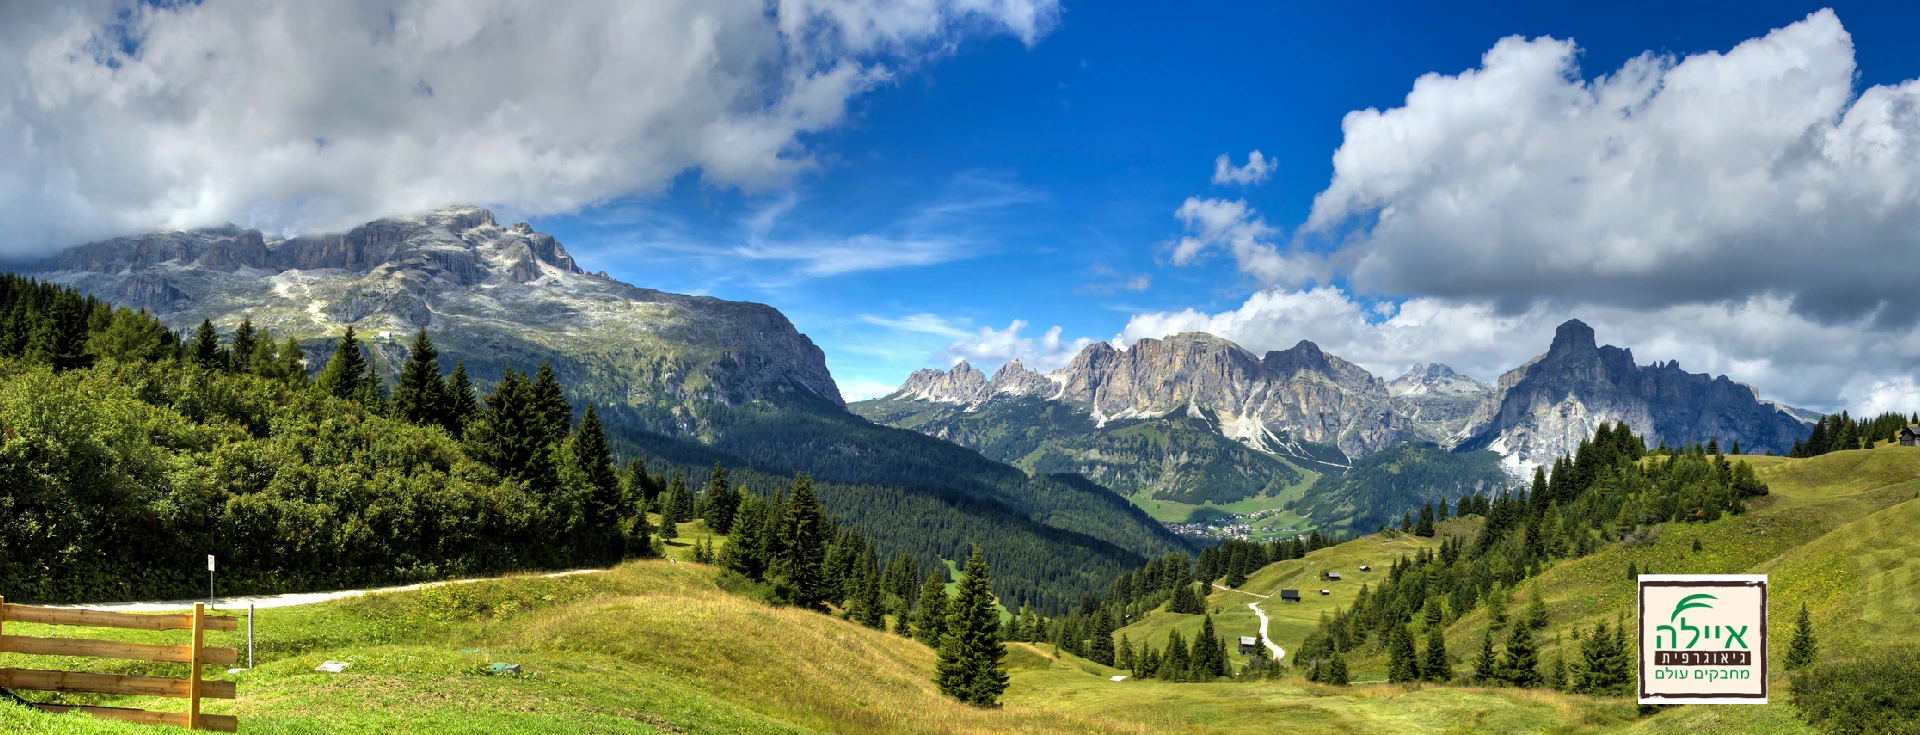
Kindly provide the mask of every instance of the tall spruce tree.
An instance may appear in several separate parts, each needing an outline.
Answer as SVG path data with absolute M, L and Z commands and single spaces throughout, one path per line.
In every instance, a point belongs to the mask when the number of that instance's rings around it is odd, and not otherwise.
M 738 496 L 729 483 L 726 468 L 716 463 L 704 492 L 705 508 L 704 517 L 709 525 L 716 533 L 725 534 L 729 532 L 733 516 L 738 504 Z
M 1008 677 L 1001 664 L 1005 652 L 998 637 L 999 617 L 990 587 L 989 571 L 980 548 L 975 545 L 968 559 L 949 618 L 936 666 L 936 683 L 942 693 L 976 706 L 994 706 L 1008 685 Z
M 763 580 L 767 567 L 767 560 L 761 555 L 764 550 L 764 543 L 761 537 L 765 532 L 766 506 L 758 497 L 743 493 L 734 515 L 732 532 L 727 543 L 720 552 L 720 562 L 722 566 L 752 580 Z M 634 495 L 629 489 L 629 498 L 639 498 L 639 502 L 644 502 L 644 495 Z
M 436 350 L 424 328 L 419 330 L 411 346 L 409 357 L 401 368 L 393 399 L 395 417 L 423 426 L 444 424 L 445 400 L 446 391 L 441 379 Z
M 451 436 L 458 438 L 463 436 L 467 424 L 479 411 L 479 406 L 474 396 L 474 391 L 471 381 L 462 361 L 457 359 L 454 370 L 444 384 L 442 424 Z
M 802 473 L 796 477 L 781 526 L 779 568 L 789 602 L 801 607 L 817 608 L 827 599 L 828 593 L 823 567 L 827 539 L 832 530 L 824 511 L 818 501 L 810 475 Z
M 617 560 L 622 551 L 620 540 L 621 491 L 611 452 L 593 406 L 588 406 L 579 431 L 574 436 L 572 453 L 580 474 L 586 481 L 587 491 L 581 505 L 588 532 L 594 536 L 587 546 L 602 560 Z
M 361 395 L 362 377 L 369 367 L 361 353 L 361 345 L 351 325 L 337 344 L 335 352 L 322 369 L 318 379 L 318 387 L 327 394 L 343 399 L 353 399 Z
M 1187 641 L 1177 628 L 1169 632 L 1164 656 L 1158 666 L 1160 679 L 1168 681 L 1177 682 L 1187 681 L 1191 670 L 1190 663 L 1190 656 Z
M 1321 682 L 1333 686 L 1347 686 L 1351 682 L 1347 662 L 1342 652 L 1337 647 L 1333 652 L 1326 665 L 1326 669 Z
M 1495 652 L 1493 641 L 1493 630 L 1491 626 L 1483 633 L 1483 639 L 1479 654 L 1475 659 L 1472 677 L 1475 684 L 1488 685 L 1498 683 L 1500 679 L 1499 660 Z
M 1453 675 L 1452 663 L 1446 648 L 1444 627 L 1437 625 L 1433 625 L 1428 627 L 1427 644 L 1421 669 L 1422 677 L 1427 680 L 1444 683 L 1450 681 Z
M 662 498 L 660 511 L 663 524 L 675 524 L 691 522 L 694 518 L 694 500 L 686 485 L 682 474 L 677 470 L 669 481 L 667 489 Z
M 1785 661 L 1785 669 L 1796 670 L 1813 664 L 1817 659 L 1818 645 L 1807 608 L 1803 602 L 1795 621 L 1793 634 Z
M 1415 682 L 1421 680 L 1421 667 L 1412 637 L 1404 624 L 1395 624 L 1389 634 L 1388 649 L 1389 660 L 1388 681 L 1395 683 Z
M 531 386 L 531 400 L 541 420 L 539 426 L 545 433 L 546 443 L 555 444 L 564 439 L 572 429 L 572 410 L 564 395 L 550 362 L 542 360 Z
M 534 411 L 525 378 L 515 370 L 506 368 L 500 381 L 486 398 L 487 408 L 466 428 L 465 441 L 471 455 L 503 476 L 521 481 L 538 497 L 546 498 L 556 485 L 551 448 L 542 442 L 543 434 L 535 428 L 540 420 Z
M 1537 687 L 1542 682 L 1538 666 L 1538 656 L 1531 625 L 1514 625 L 1509 634 L 1499 665 L 1500 680 L 1511 686 L 1525 688 Z
M 229 367 L 227 353 L 221 349 L 217 331 L 209 319 L 203 319 L 193 342 L 192 353 L 193 363 L 205 370 L 225 371 Z
M 945 633 L 949 599 L 946 589 L 944 575 L 939 572 L 930 572 L 921 587 L 917 606 L 913 616 L 912 630 L 915 638 L 931 647 L 938 647 L 942 637 Z
M 1114 666 L 1116 654 L 1113 637 L 1116 627 L 1108 609 L 1103 606 L 1095 613 L 1088 631 L 1089 637 L 1088 658 L 1103 665 Z
M 1434 511 L 1432 503 L 1428 502 L 1422 508 L 1417 522 L 1414 529 L 1416 535 L 1430 538 L 1436 536 Z
M 1537 630 L 1546 628 L 1550 623 L 1550 617 L 1548 609 L 1539 591 L 1539 583 L 1529 585 L 1529 603 L 1526 615 L 1526 624 Z
M 280 351 L 281 369 L 281 374 L 297 384 L 305 384 L 308 380 L 308 372 L 304 352 L 295 336 L 289 336 Z
M 242 323 L 236 328 L 230 352 L 230 360 L 227 370 L 234 373 L 248 373 L 259 342 L 256 331 L 249 317 L 243 317 Z

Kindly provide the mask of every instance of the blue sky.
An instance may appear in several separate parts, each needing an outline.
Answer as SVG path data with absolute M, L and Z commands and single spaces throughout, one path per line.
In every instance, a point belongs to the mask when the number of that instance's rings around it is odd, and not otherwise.
M 1579 43 L 1584 74 L 1606 73 L 1646 51 L 1679 55 L 1726 50 L 1823 7 L 1807 3 L 1682 3 L 1505 3 L 1445 12 L 1430 3 L 1358 4 L 1193 3 L 1172 14 L 1159 2 L 1068 3 L 1056 26 L 1031 48 L 1010 37 L 971 40 L 946 57 L 925 61 L 857 99 L 845 125 L 806 138 L 821 164 L 784 189 L 749 194 L 703 184 L 695 171 L 680 175 L 665 194 L 627 197 L 571 215 L 536 218 L 536 227 L 557 234 L 584 263 L 637 285 L 774 304 L 825 349 L 835 377 L 853 394 L 897 384 L 913 369 L 947 363 L 947 346 L 981 326 L 1002 330 L 1020 319 L 1030 338 L 1057 324 L 1067 337 L 1113 338 L 1136 313 L 1190 309 L 1232 309 L 1261 287 L 1220 256 L 1186 267 L 1169 263 L 1170 244 L 1183 232 L 1173 213 L 1189 195 L 1245 199 L 1276 226 L 1289 231 L 1304 221 L 1315 195 L 1327 187 L 1347 111 L 1399 106 L 1417 77 L 1430 72 L 1453 74 L 1475 67 L 1495 41 L 1510 35 L 1568 37 Z M 1908 4 L 1840 4 L 1836 9 L 1855 41 L 1862 85 L 1920 77 L 1920 57 L 1908 52 L 1920 14 Z M 1238 166 L 1257 148 L 1275 165 L 1260 185 L 1210 184 L 1216 156 L 1230 154 Z M 738 257 L 757 245 L 792 256 L 811 248 L 846 248 L 841 261 Z M 917 331 L 883 323 L 933 314 Z
M 1750 383 L 1761 396 L 1819 410 L 1920 410 L 1920 63 L 1920 6 L 1910 3 L 1167 3 L 1048 0 L 591 0 L 538 4 L 436 4 L 418 0 L 203 0 L 191 3 L 102 1 L 0 4 L 0 111 L 0 218 L 11 226 L 0 255 L 55 248 L 112 235 L 233 222 L 275 233 L 338 231 L 383 216 L 475 203 L 557 235 L 584 264 L 641 286 L 773 304 L 822 346 L 845 393 L 882 394 L 914 370 L 965 358 L 988 370 L 1009 359 L 1051 370 L 1091 340 L 1134 341 L 1206 330 L 1261 353 L 1308 339 L 1384 378 L 1433 360 L 1487 382 L 1543 350 L 1560 322 L 1577 317 L 1644 363 L 1660 360 Z

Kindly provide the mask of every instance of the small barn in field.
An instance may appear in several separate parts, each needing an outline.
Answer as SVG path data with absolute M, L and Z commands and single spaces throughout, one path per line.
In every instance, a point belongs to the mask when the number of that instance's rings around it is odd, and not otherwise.
M 1239 639 L 1239 653 L 1243 655 L 1249 655 L 1255 652 L 1258 647 L 1258 640 L 1256 637 L 1242 636 Z
M 1319 591 L 1321 596 L 1330 596 L 1331 592 L 1329 589 L 1322 589 Z
M 1280 594 L 1280 597 L 1283 602 L 1300 602 L 1301 599 L 1298 590 L 1290 589 L 1283 589 Z
M 1370 566 L 1366 565 L 1361 565 L 1358 569 L 1362 572 L 1370 572 L 1371 570 Z
M 1340 572 L 1327 572 L 1327 579 L 1331 581 L 1341 581 L 1342 577 Z
M 1920 425 L 1909 425 L 1902 428 L 1898 434 L 1898 442 L 1900 446 L 1920 446 Z

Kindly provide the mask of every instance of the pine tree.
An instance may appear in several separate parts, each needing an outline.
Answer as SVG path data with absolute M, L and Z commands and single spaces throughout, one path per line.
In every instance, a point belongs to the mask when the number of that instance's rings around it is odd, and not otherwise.
M 442 424 L 451 436 L 458 438 L 463 437 L 466 426 L 479 411 L 479 407 L 474 397 L 473 386 L 462 361 L 456 361 L 456 365 L 452 373 L 444 384 L 444 394 L 442 398 Z
M 218 334 L 210 320 L 204 318 L 193 342 L 192 356 L 194 364 L 205 370 L 225 371 L 229 367 L 227 354 L 220 347 Z
M 1493 631 L 1490 626 L 1483 635 L 1483 642 L 1479 653 L 1475 660 L 1472 677 L 1475 683 L 1483 685 L 1493 684 L 1500 682 L 1499 661 L 1495 654 L 1493 644 Z
M 1530 585 L 1529 604 L 1526 615 L 1526 624 L 1535 629 L 1544 629 L 1550 624 L 1549 611 L 1539 591 L 1539 584 Z
M 797 475 L 781 526 L 779 571 L 783 578 L 789 601 L 798 606 L 817 608 L 827 599 L 829 591 L 826 587 L 823 566 L 827 536 L 831 531 L 830 524 L 817 499 L 810 475 L 803 473 Z
M 572 408 L 565 398 L 550 362 L 543 360 L 531 385 L 531 396 L 532 404 L 540 418 L 539 428 L 545 433 L 545 443 L 552 444 L 562 441 L 572 430 Z
M 361 379 L 369 366 L 360 353 L 360 343 L 350 325 L 339 342 L 333 355 L 322 369 L 317 382 L 321 390 L 337 398 L 346 399 L 356 398 L 361 392 Z
M 669 483 L 661 505 L 662 524 L 686 523 L 693 520 L 693 499 L 684 481 L 683 475 L 676 471 Z
M 1395 624 L 1389 633 L 1388 648 L 1389 661 L 1388 680 L 1393 683 L 1413 682 L 1421 679 L 1420 664 L 1411 635 L 1404 624 Z
M 375 364 L 370 360 L 360 381 L 358 391 L 354 398 L 371 414 L 386 416 L 390 413 L 387 393 L 382 379 Z
M 295 337 L 289 336 L 285 344 L 280 350 L 281 374 L 298 384 L 305 384 L 308 380 L 308 374 L 303 350 Z
M 1163 659 L 1159 662 L 1159 677 L 1163 680 L 1175 682 L 1186 682 L 1190 669 L 1190 657 L 1186 640 L 1177 629 L 1169 632 L 1168 641 Z
M 876 555 L 872 545 L 868 542 L 854 584 L 854 602 L 852 607 L 853 619 L 870 628 L 883 628 L 885 615 L 880 587 L 879 573 Z
M 720 562 L 724 567 L 753 580 L 764 579 L 766 560 L 759 555 L 764 545 L 761 535 L 765 533 L 765 507 L 757 497 L 743 493 L 734 515 L 734 524 L 726 546 L 721 549 Z M 644 495 L 636 493 L 629 489 L 628 496 L 644 503 Z M 639 471 L 644 474 L 644 464 Z
M 1531 626 L 1525 625 L 1514 625 L 1511 630 L 1506 643 L 1505 650 L 1498 664 L 1499 678 L 1508 685 L 1523 688 L 1530 688 L 1538 686 L 1542 680 L 1538 668 L 1537 652 Z
M 1337 686 L 1347 686 L 1350 682 L 1348 666 L 1343 654 L 1337 647 L 1327 662 L 1326 670 L 1323 676 L 1322 683 Z
M 1116 627 L 1107 609 L 1103 607 L 1096 612 L 1092 619 L 1089 631 L 1089 643 L 1088 658 L 1103 665 L 1114 666 L 1116 653 L 1114 648 L 1113 635 Z
M 585 523 L 589 533 L 598 539 L 589 543 L 603 561 L 617 559 L 620 552 L 619 531 L 621 492 L 611 453 L 595 410 L 589 406 L 579 432 L 575 435 L 572 454 L 580 474 L 586 480 L 587 493 L 582 502 Z
M 249 317 L 244 317 L 242 322 L 235 331 L 227 371 L 234 373 L 248 373 L 258 345 L 257 335 Z
M 1557 691 L 1566 691 L 1568 682 L 1566 667 L 1561 651 L 1556 652 L 1546 672 L 1543 683 L 1547 688 Z
M 1430 502 L 1422 506 L 1419 517 L 1414 529 L 1415 535 L 1432 538 L 1436 535 L 1433 504 Z
M 1637 580 L 1640 574 L 1635 563 L 1635 562 L 1630 561 L 1626 574 L 1629 580 Z
M 487 409 L 479 414 L 466 429 L 464 441 L 473 457 L 504 477 L 520 480 L 535 497 L 547 498 L 557 485 L 551 448 L 540 441 L 543 435 L 535 428 L 539 420 L 532 409 L 527 382 L 516 370 L 506 368 L 500 381 L 486 399 Z M 663 538 L 672 538 L 668 529 L 662 528 Z M 323 370 L 322 385 L 326 384 L 326 374 Z M 331 361 L 327 370 L 333 370 Z
M 1116 650 L 1114 667 L 1127 672 L 1131 675 L 1138 676 L 1136 654 L 1127 636 L 1122 634 Z
M 1218 636 L 1210 615 L 1206 615 L 1203 619 L 1202 627 L 1193 640 L 1191 652 L 1188 657 L 1190 670 L 1188 681 L 1207 682 L 1229 673 L 1222 640 Z
M 1008 676 L 1000 664 L 1006 652 L 998 638 L 999 617 L 989 583 L 989 572 L 980 549 L 976 545 L 969 556 L 947 624 L 947 631 L 940 646 L 935 680 L 942 693 L 976 706 L 994 706 L 1007 686 Z
M 1437 625 L 1429 626 L 1427 645 L 1421 670 L 1423 676 L 1426 680 L 1444 683 L 1451 680 L 1453 673 L 1452 664 L 1446 649 L 1444 628 Z
M 1785 659 L 1785 669 L 1796 670 L 1813 664 L 1817 661 L 1818 645 L 1807 608 L 1803 602 L 1796 619 L 1788 653 Z
M 914 637 L 932 647 L 938 647 L 945 630 L 949 599 L 945 587 L 945 580 L 942 574 L 930 571 L 921 587 L 912 625 Z
M 1508 621 L 1507 606 L 1507 593 L 1497 581 L 1490 590 L 1487 601 L 1489 627 L 1496 628 L 1504 627 Z
M 715 532 L 725 534 L 730 529 L 733 513 L 738 503 L 738 497 L 728 482 L 726 469 L 716 462 L 702 499 L 707 503 L 703 516 Z
M 412 345 L 408 358 L 401 368 L 393 400 L 395 416 L 421 426 L 444 424 L 445 389 L 440 376 L 436 350 L 425 330 L 420 329 Z

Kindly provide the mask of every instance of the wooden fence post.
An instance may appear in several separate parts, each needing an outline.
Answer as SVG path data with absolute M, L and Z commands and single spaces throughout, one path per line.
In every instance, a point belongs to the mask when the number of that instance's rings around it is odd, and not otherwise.
M 204 634 L 205 612 L 203 603 L 195 603 L 192 625 L 191 660 L 191 669 L 189 683 L 189 696 L 188 729 L 195 730 L 200 729 L 201 724 L 200 720 L 202 671 L 203 658 L 202 653 Z

